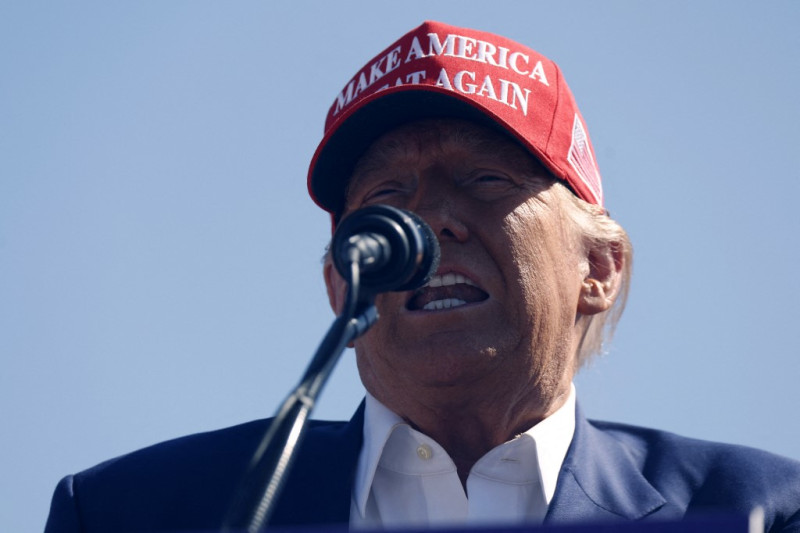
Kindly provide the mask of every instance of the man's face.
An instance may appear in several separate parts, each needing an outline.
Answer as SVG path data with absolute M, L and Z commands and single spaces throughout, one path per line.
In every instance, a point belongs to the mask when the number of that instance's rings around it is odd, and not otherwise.
M 350 181 L 345 213 L 373 204 L 385 204 L 417 212 L 432 228 L 440 241 L 442 256 L 438 274 L 429 285 L 417 291 L 383 293 L 375 300 L 381 319 L 355 345 L 359 369 L 364 384 L 372 394 L 394 409 L 404 396 L 445 390 L 455 402 L 472 395 L 499 400 L 510 406 L 531 403 L 548 406 L 568 389 L 574 370 L 576 308 L 581 284 L 589 269 L 576 234 L 560 210 L 562 199 L 553 190 L 558 186 L 540 163 L 508 139 L 490 130 L 465 121 L 434 120 L 415 123 L 389 132 L 377 141 L 360 160 Z

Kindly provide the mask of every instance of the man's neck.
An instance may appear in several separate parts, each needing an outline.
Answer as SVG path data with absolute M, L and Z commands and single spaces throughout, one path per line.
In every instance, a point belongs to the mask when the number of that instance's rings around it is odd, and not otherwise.
M 444 398 L 432 398 L 420 395 L 406 395 L 399 406 L 382 398 L 375 397 L 415 429 L 431 437 L 445 449 L 456 465 L 461 482 L 465 487 L 467 477 L 474 464 L 489 451 L 533 427 L 562 407 L 569 397 L 571 382 L 567 383 L 546 400 L 532 395 L 511 403 L 501 394 L 495 399 L 465 395 L 455 401 L 451 390 Z
M 446 476 L 448 463 L 457 469 L 450 470 L 452 476 L 458 475 L 464 488 L 463 496 L 468 503 L 476 496 L 475 505 L 483 509 L 485 493 L 481 491 L 488 479 L 493 483 L 518 483 L 532 475 L 530 459 L 535 462 L 535 484 L 540 487 L 542 502 L 547 506 L 554 495 L 560 470 L 574 433 L 575 423 L 575 389 L 571 385 L 561 408 L 536 425 L 519 432 L 525 435 L 515 439 L 517 432 L 505 440 L 511 440 L 491 449 L 476 461 L 471 459 L 466 463 L 462 458 L 451 456 L 435 438 L 426 434 L 411 438 L 410 444 L 403 438 L 405 421 L 396 413 L 369 394 L 366 403 L 364 433 L 364 445 L 360 453 L 353 493 L 353 515 L 355 523 L 364 524 L 376 518 L 369 509 L 368 499 L 376 496 L 387 497 L 386 489 L 391 492 L 390 502 L 395 502 L 396 491 L 404 492 L 395 482 L 402 484 L 415 475 L 424 477 L 425 465 L 430 465 L 437 476 Z M 520 468 L 512 474 L 503 465 L 506 457 Z M 462 427 L 474 427 L 466 417 L 461 417 Z M 467 494 L 467 487 L 477 488 L 479 494 Z M 401 476 L 387 485 L 386 476 Z M 373 479 L 380 478 L 377 490 L 373 484 Z M 451 449 L 459 450 L 458 445 L 449 444 Z M 409 432 L 418 433 L 407 426 Z M 379 498 L 386 505 L 388 500 Z M 384 469 L 378 467 L 385 462 Z M 451 493 L 448 498 L 457 496 Z M 400 442 L 406 443 L 398 448 Z M 435 450 L 441 450 L 442 456 Z

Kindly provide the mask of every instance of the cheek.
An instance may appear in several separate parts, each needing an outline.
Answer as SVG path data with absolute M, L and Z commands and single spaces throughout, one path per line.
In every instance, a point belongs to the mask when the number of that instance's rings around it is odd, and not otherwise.
M 504 223 L 504 230 L 505 242 L 498 244 L 507 249 L 507 262 L 508 282 L 528 299 L 537 295 L 547 284 L 547 279 L 551 270 L 548 261 L 549 252 L 544 245 L 543 238 L 543 229 L 534 216 L 526 209 L 521 212 L 516 211 L 508 216 Z
M 572 300 L 573 274 L 576 267 L 571 260 L 573 253 L 570 246 L 562 237 L 559 229 L 542 216 L 541 211 L 537 217 L 534 209 L 528 206 L 522 206 L 520 210 L 509 215 L 504 226 L 508 239 L 509 260 L 512 270 L 509 281 L 514 291 L 518 291 L 519 303 L 535 323 L 534 328 L 538 329 L 549 323 L 557 326 L 559 322 L 568 321 L 574 314 L 575 309 Z

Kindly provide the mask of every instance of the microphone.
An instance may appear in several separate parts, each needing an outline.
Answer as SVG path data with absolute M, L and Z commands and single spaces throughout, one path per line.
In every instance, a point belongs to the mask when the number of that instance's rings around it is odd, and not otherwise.
M 349 282 L 351 263 L 357 262 L 360 269 L 360 287 L 374 294 L 383 292 L 413 290 L 427 283 L 437 270 L 440 258 L 440 248 L 433 230 L 416 213 L 384 205 L 373 205 L 355 211 L 346 217 L 339 225 L 333 236 L 332 245 L 333 262 L 339 273 Z

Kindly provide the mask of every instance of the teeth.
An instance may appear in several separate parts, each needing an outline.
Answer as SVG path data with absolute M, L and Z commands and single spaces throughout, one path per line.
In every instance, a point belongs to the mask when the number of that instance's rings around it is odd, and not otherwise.
M 477 286 L 473 281 L 460 274 L 450 273 L 442 275 L 437 275 L 431 278 L 426 287 L 431 287 L 433 288 L 445 286 L 452 286 L 458 284 L 466 284 L 472 286 Z
M 423 308 L 425 310 L 439 310 L 447 308 L 457 307 L 465 304 L 467 302 L 461 299 L 453 298 L 446 298 L 448 299 L 438 300 L 432 301 L 426 304 Z

